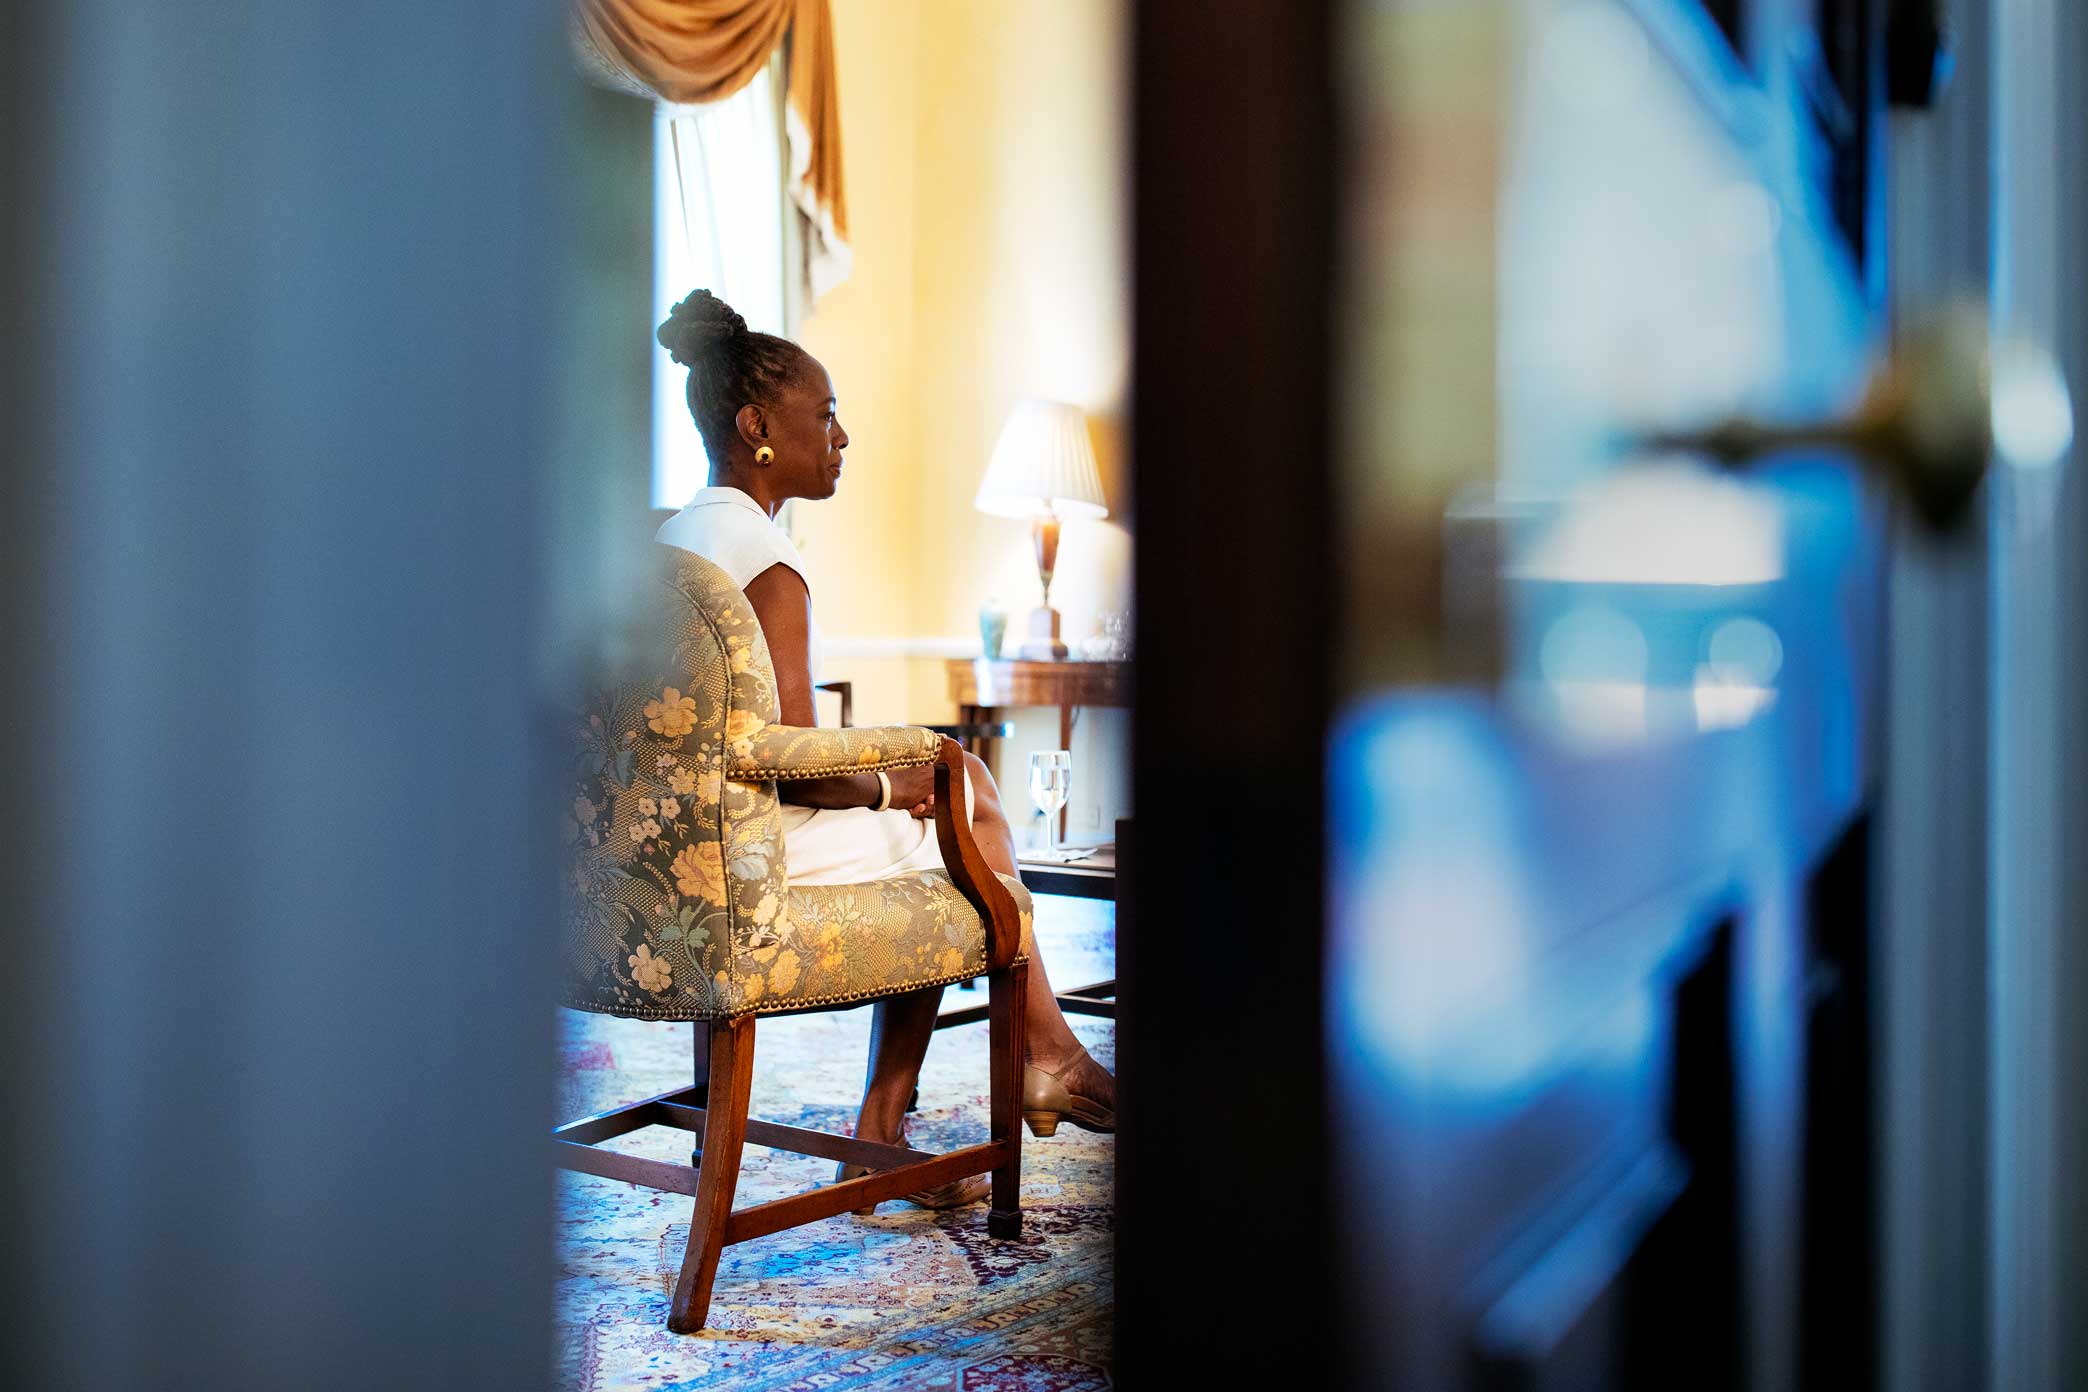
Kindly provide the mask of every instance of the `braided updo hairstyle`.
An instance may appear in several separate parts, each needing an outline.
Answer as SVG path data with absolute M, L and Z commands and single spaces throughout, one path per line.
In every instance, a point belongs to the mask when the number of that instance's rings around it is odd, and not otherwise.
M 712 460 L 723 461 L 738 430 L 734 419 L 742 405 L 770 403 L 810 359 L 803 349 L 785 338 L 750 330 L 741 315 L 706 289 L 699 289 L 677 304 L 657 330 L 657 339 L 677 364 L 689 368 L 686 392 L 687 405 Z

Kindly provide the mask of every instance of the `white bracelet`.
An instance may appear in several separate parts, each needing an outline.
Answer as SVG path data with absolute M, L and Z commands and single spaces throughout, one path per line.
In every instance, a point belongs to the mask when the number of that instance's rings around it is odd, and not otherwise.
M 892 790 L 891 782 L 887 774 L 883 771 L 876 771 L 875 776 L 878 781 L 880 789 L 879 799 L 871 810 L 881 812 L 889 809 L 891 804 Z

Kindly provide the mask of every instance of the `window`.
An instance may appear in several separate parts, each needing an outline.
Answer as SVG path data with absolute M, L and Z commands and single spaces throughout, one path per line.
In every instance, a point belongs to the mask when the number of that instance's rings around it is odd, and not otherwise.
M 674 304 L 696 288 L 708 288 L 732 304 L 756 331 L 788 332 L 784 131 L 779 70 L 774 61 L 748 87 L 724 101 L 701 107 L 658 106 L 655 124 L 655 191 L 654 324 L 664 320 Z M 708 462 L 686 407 L 686 370 L 655 348 L 653 380 L 653 506 L 679 509 L 707 480 Z

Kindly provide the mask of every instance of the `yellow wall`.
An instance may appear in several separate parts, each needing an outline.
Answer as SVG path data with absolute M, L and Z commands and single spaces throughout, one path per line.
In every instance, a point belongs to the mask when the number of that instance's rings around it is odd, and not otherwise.
M 920 33 L 921 108 L 916 159 L 916 417 L 922 435 L 926 520 L 954 544 L 931 557 L 922 577 L 930 631 L 964 633 L 988 591 L 1019 612 L 1037 603 L 1034 564 L 1025 523 L 977 514 L 971 501 L 1001 424 L 1016 397 L 1034 395 L 1072 401 L 1091 413 L 1099 456 L 1117 473 L 1128 346 L 1119 11 L 1116 3 L 975 4 L 964 0 L 923 0 Z M 1091 632 L 1096 609 L 1125 602 L 1127 549 L 1120 524 L 1068 524 L 1053 595 L 1074 643 Z M 1117 487 L 1113 515 L 1120 516 L 1125 489 Z
M 1000 599 L 1017 631 L 1038 595 L 1026 525 L 977 513 L 971 502 L 1007 409 L 1025 394 L 1071 401 L 1087 409 L 1113 515 L 1106 523 L 1067 523 L 1052 597 L 1074 646 L 1094 631 L 1101 610 L 1130 607 L 1122 449 L 1129 340 L 1123 79 L 1126 29 L 1116 0 L 845 0 L 834 7 L 855 272 L 816 307 L 802 337 L 833 373 L 852 442 L 840 497 L 798 510 L 797 522 L 830 647 L 826 676 L 855 681 L 859 723 L 950 718 L 943 655 L 919 653 L 956 640 L 975 653 L 977 608 L 989 594 Z M 1075 736 L 1074 839 L 1100 839 L 1126 807 L 1123 712 L 1088 712 Z M 1002 762 L 1003 782 L 1016 782 L 1028 748 L 1056 744 L 1056 714 L 1030 711 Z M 850 654 L 850 646 L 914 650 L 913 656 Z
M 845 0 L 833 8 L 845 122 L 843 134 L 854 258 L 852 275 L 822 299 L 800 335 L 834 379 L 842 422 L 852 436 L 841 491 L 828 503 L 792 506 L 792 522 L 809 568 L 820 621 L 827 640 L 915 633 L 916 600 L 907 559 L 919 540 L 907 479 L 916 451 L 914 341 L 915 162 L 911 157 L 917 120 L 917 6 L 914 0 Z M 908 713 L 907 661 L 832 657 L 823 676 L 855 682 L 859 724 L 940 717 Z M 822 706 L 822 720 L 834 719 L 831 701 Z

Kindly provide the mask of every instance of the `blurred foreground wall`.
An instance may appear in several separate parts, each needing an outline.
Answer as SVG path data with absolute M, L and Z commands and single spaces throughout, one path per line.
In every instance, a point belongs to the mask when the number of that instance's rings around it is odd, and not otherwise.
M 542 720 L 529 686 L 545 354 L 546 139 L 561 57 L 555 10 L 497 4 L 302 6 L 82 1 L 4 20 L 6 337 L 5 650 L 7 969 L 3 1255 L 8 1283 L 0 1385 L 43 1388 L 530 1387 L 546 1381 L 550 1182 L 538 1150 L 550 1092 L 539 772 Z

